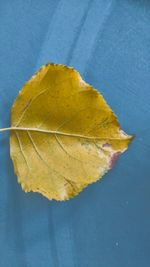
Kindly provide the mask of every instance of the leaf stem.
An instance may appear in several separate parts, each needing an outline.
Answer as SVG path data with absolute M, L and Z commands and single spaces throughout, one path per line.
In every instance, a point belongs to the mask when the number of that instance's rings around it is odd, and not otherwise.
M 1 132 L 13 130 L 13 128 L 11 127 L 7 127 L 9 128 L 1 128 L 0 131 Z

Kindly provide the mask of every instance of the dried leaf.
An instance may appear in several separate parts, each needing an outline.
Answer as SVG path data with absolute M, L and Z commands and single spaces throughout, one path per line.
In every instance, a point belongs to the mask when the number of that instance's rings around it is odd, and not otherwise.
M 121 130 L 116 117 L 101 95 L 91 86 L 84 82 L 78 72 L 73 69 L 63 65 L 47 64 L 40 69 L 23 87 L 13 105 L 11 113 L 11 133 L 10 138 L 11 156 L 18 179 L 24 191 L 28 192 L 31 191 L 40 193 L 49 199 L 62 200 L 66 200 L 78 194 L 85 187 L 101 178 L 112 166 L 119 155 L 126 150 L 133 137 L 126 134 Z

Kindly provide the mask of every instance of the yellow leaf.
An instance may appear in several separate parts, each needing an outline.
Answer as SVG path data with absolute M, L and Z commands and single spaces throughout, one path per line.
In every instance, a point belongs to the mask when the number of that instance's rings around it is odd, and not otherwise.
M 18 179 L 24 191 L 28 192 L 31 191 L 40 193 L 49 199 L 62 200 L 66 200 L 78 194 L 85 187 L 101 178 L 112 166 L 117 157 L 126 150 L 132 138 L 121 130 L 116 117 L 101 95 L 91 86 L 83 81 L 79 73 L 72 68 L 63 65 L 47 64 L 40 69 L 23 87 L 13 105 L 11 113 L 11 127 L 10 144 L 11 156 Z

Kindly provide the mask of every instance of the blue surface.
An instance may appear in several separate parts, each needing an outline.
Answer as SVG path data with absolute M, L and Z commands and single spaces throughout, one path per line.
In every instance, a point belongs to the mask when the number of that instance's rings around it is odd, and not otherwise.
M 136 139 L 125 154 L 123 154 L 112 171 L 107 174 L 102 180 L 88 187 L 78 196 L 68 202 L 58 203 L 54 201 L 50 202 L 38 194 L 25 194 L 17 183 L 9 153 L 8 133 L 0 133 L 0 267 L 7 267 L 150 267 L 150 261 L 150 0 L 136 0 L 54 0 L 17 0 L 0 0 L 0 127 L 9 127 L 10 108 L 21 87 L 41 65 L 50 62 L 69 64 L 79 70 L 85 80 L 100 90 L 107 101 L 118 116 L 123 129 L 129 133 L 136 133 Z

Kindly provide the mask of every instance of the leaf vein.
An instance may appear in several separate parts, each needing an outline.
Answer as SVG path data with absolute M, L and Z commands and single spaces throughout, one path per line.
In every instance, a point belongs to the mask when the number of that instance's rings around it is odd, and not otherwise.
M 63 177 L 64 180 L 67 181 L 69 180 L 63 175 L 59 172 L 49 166 L 49 165 L 41 155 L 35 143 L 33 138 L 29 132 L 27 132 L 30 140 L 36 152 L 41 160 L 48 168 L 49 169 L 54 172 L 58 174 L 59 176 Z
M 19 144 L 20 150 L 27 165 L 28 169 L 29 171 L 30 169 L 30 168 L 27 158 L 26 160 L 26 156 L 23 150 L 22 144 L 18 133 L 16 131 L 15 134 L 17 138 Z

